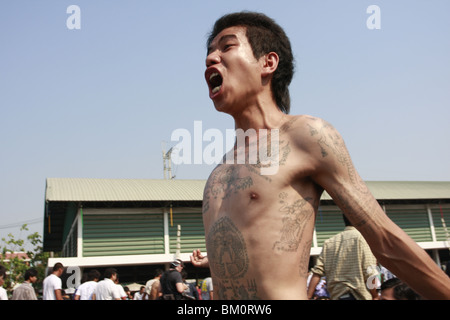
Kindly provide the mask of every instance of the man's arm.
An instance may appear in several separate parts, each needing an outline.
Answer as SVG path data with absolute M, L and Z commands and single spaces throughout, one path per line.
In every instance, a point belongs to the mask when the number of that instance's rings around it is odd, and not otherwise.
M 314 296 L 315 290 L 317 286 L 320 281 L 321 277 L 325 275 L 324 264 L 324 250 L 326 250 L 326 245 L 327 241 L 325 241 L 322 250 L 317 259 L 315 266 L 310 270 L 313 274 L 309 283 L 307 294 L 308 299 L 312 299 Z
M 307 144 L 308 151 L 312 156 L 314 163 L 314 173 L 312 177 L 315 182 L 325 189 L 351 222 L 362 234 L 380 263 L 385 266 L 426 299 L 450 299 L 450 280 L 422 248 L 421 248 L 400 228 L 389 219 L 357 173 L 341 136 L 330 124 L 320 119 L 314 119 L 309 122 L 309 133 L 311 138 Z
M 62 293 L 61 289 L 56 289 L 55 291 L 54 289 L 55 295 L 55 299 L 58 300 L 63 300 Z
M 322 277 L 317 274 L 313 274 L 313 275 L 310 281 L 308 289 L 307 294 L 308 299 L 312 299 L 314 295 L 315 289 L 319 282 L 321 278 Z
M 149 299 L 151 300 L 155 300 L 160 296 L 163 294 L 160 291 L 160 281 L 158 280 L 156 280 L 152 285 L 151 287 Z
M 179 282 L 176 283 L 176 288 L 178 292 L 179 293 L 183 293 L 185 291 L 186 287 L 184 284 L 185 283 Z

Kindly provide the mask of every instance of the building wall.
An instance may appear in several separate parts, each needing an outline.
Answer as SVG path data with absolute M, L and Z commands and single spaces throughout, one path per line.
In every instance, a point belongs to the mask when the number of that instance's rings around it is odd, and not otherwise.
M 435 205 L 430 208 L 432 212 L 433 222 L 434 227 L 437 241 L 448 241 L 447 237 L 449 236 L 444 227 L 444 223 L 448 233 L 450 230 L 450 207 L 442 205 Z
M 150 213 L 130 214 L 115 212 L 113 214 L 109 213 L 101 214 L 84 214 L 83 219 L 83 257 L 103 256 L 126 255 L 155 254 L 160 254 L 164 253 L 164 240 L 163 213 Z
M 190 210 L 182 209 L 174 211 L 172 221 L 169 225 L 170 249 L 170 253 L 176 253 L 177 247 L 177 240 L 178 226 L 180 226 L 180 253 L 190 253 L 195 249 L 199 249 L 206 253 L 205 236 L 201 211 L 200 207 L 198 210 Z
M 91 257 L 172 254 L 180 253 L 187 254 L 198 248 L 206 253 L 205 237 L 202 219 L 201 208 L 178 208 L 130 209 L 105 208 L 101 209 L 87 209 L 79 210 L 78 215 L 72 223 L 72 228 L 67 237 L 63 257 Z M 382 207 L 392 220 L 425 249 L 442 249 L 449 245 L 444 226 L 450 229 L 450 205 L 426 204 L 416 204 L 414 205 L 386 205 Z M 319 209 L 316 219 L 315 230 L 311 255 L 318 255 L 325 240 L 344 229 L 342 213 L 338 207 L 330 205 L 323 205 Z M 180 244 L 177 240 L 178 226 L 180 226 Z

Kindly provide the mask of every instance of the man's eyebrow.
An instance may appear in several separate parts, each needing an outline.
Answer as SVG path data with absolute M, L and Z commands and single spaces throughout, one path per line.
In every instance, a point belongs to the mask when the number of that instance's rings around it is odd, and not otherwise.
M 221 36 L 217 42 L 218 45 L 222 44 L 221 43 L 230 39 L 237 39 L 237 36 L 234 34 L 226 34 L 222 36 Z M 208 55 L 213 50 L 213 46 L 211 44 L 208 48 Z

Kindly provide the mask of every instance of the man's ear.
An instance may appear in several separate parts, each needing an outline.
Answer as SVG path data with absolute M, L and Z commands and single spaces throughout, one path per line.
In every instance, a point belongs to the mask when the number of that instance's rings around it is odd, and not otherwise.
M 262 73 L 261 75 L 263 78 L 272 75 L 276 70 L 278 66 L 279 61 L 279 57 L 277 53 L 273 52 L 270 52 L 262 57 L 262 63 L 263 61 L 262 69 Z

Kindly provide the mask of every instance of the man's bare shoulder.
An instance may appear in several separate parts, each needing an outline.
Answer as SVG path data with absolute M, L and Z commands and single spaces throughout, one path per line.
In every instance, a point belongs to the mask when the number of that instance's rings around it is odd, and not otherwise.
M 289 115 L 286 121 L 281 128 L 281 132 L 285 132 L 289 135 L 291 140 L 299 147 L 307 147 L 312 143 L 317 144 L 318 139 L 325 134 L 330 132 L 337 133 L 333 126 L 328 122 L 321 118 L 308 115 Z
M 308 134 L 310 134 L 312 129 L 320 129 L 327 126 L 331 126 L 331 124 L 321 118 L 309 115 L 286 115 L 286 120 L 280 129 L 286 132 L 291 132 L 293 131 L 298 132 L 304 130 Z

